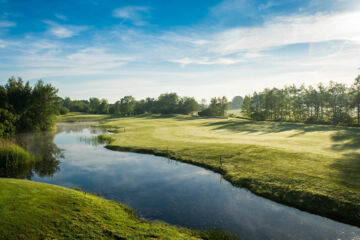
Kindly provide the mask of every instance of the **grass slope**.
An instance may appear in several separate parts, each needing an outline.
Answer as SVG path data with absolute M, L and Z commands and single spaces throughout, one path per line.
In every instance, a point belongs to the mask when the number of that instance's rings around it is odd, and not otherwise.
M 8 179 L 0 178 L 0 239 L 8 240 L 17 239 L 195 239 L 200 239 L 200 233 L 207 239 L 206 234 L 185 229 L 175 227 L 159 222 L 150 222 L 138 219 L 130 209 L 124 205 L 89 194 L 52 185 L 22 180 Z
M 235 119 L 203 119 L 194 117 L 178 116 L 144 116 L 142 117 L 118 118 L 109 119 L 104 125 L 115 131 L 112 142 L 107 146 L 108 149 L 149 153 L 160 155 L 206 167 L 222 173 L 224 177 L 235 185 L 245 187 L 257 194 L 304 210 L 355 225 L 360 226 L 360 129 L 331 126 L 273 122 L 258 122 Z M 219 161 L 220 155 L 223 161 L 221 167 Z M 119 127 L 125 127 L 125 132 Z

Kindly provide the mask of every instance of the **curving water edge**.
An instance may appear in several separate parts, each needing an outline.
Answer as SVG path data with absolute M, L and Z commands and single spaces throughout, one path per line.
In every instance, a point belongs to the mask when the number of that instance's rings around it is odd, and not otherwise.
M 140 216 L 150 219 L 155 219 L 186 227 L 203 229 L 210 228 L 220 228 L 238 235 L 244 239 L 360 239 L 360 228 L 344 224 L 277 203 L 255 195 L 245 189 L 235 187 L 225 180 L 218 174 L 200 167 L 156 156 L 134 153 L 110 151 L 102 144 L 92 139 L 104 130 L 100 128 L 91 128 L 89 123 L 58 123 L 56 134 L 46 133 L 39 133 L 23 134 L 18 136 L 18 141 L 41 160 L 36 166 L 15 176 L 72 188 L 80 188 L 88 192 L 98 193 L 106 198 L 124 203 L 134 208 Z

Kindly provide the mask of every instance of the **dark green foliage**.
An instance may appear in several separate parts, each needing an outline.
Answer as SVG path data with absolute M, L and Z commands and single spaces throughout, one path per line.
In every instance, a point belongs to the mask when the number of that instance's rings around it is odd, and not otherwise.
M 16 117 L 15 115 L 6 109 L 4 109 L 0 108 L 0 137 L 9 137 L 15 134 L 16 128 L 14 124 L 15 123 L 17 118 Z
M 55 116 L 58 112 L 58 97 L 56 96 L 57 90 L 49 84 L 44 84 L 44 82 L 40 80 L 36 83 L 34 87 L 30 86 L 29 82 L 24 83 L 21 78 L 16 79 L 13 77 L 10 78 L 5 86 L 0 86 L 0 121 L 1 119 L 0 128 L 0 137 L 8 137 L 19 131 L 40 130 L 46 130 L 52 127 L 55 119 Z
M 252 119 L 257 120 L 295 121 L 310 123 L 324 123 L 344 125 L 350 126 L 360 122 L 360 76 L 358 76 L 354 84 L 351 88 L 347 88 L 344 84 L 330 82 L 329 87 L 319 84 L 316 89 L 311 86 L 307 88 L 304 87 L 288 86 L 282 89 L 272 88 L 274 89 L 267 89 L 258 93 L 256 92 L 252 95 L 246 96 L 243 101 L 242 112 Z
M 168 114 L 175 113 L 176 111 L 180 100 L 178 95 L 175 93 L 164 93 L 166 94 L 161 94 L 159 97 L 156 105 L 158 110 L 161 114 Z
M 68 113 L 69 113 L 70 110 L 68 108 L 64 107 L 60 107 L 59 109 L 59 113 L 62 115 L 64 115 Z
M 199 110 L 199 105 L 197 101 L 193 98 L 186 97 L 182 98 L 181 98 L 178 104 L 178 111 L 176 112 L 183 114 L 189 114 L 191 113 Z

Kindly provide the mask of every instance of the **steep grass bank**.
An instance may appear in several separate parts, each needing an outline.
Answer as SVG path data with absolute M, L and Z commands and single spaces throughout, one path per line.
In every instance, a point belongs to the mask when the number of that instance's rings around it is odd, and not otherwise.
M 236 239 L 233 236 L 217 231 L 200 232 L 172 226 L 159 222 L 151 222 L 140 219 L 136 217 L 132 210 L 125 205 L 101 198 L 94 195 L 57 186 L 46 184 L 22 180 L 8 179 L 0 178 L 0 239 L 8 240 L 17 239 L 180 239 L 217 239 Z
M 194 117 L 178 116 L 173 117 L 155 116 L 110 119 L 102 125 L 108 127 L 113 131 L 112 142 L 106 147 L 114 150 L 129 151 L 156 154 L 191 163 L 208 168 L 223 174 L 225 178 L 235 185 L 247 188 L 257 194 L 282 203 L 304 210 L 354 225 L 360 226 L 360 168 L 359 159 L 360 130 L 354 128 L 290 123 L 268 122 L 256 122 L 244 120 L 204 119 Z

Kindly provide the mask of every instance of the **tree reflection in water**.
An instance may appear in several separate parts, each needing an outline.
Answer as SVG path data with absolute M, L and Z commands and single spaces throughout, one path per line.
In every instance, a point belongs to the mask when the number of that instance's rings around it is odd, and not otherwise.
M 58 147 L 54 142 L 55 132 L 34 132 L 28 133 L 19 134 L 15 137 L 17 144 L 18 144 L 31 153 L 34 157 L 34 161 L 30 164 L 18 168 L 10 169 L 0 169 L 0 177 L 23 178 L 30 179 L 36 174 L 41 177 L 52 176 L 58 171 L 60 170 L 59 163 L 60 165 L 60 159 L 64 157 L 63 150 Z

